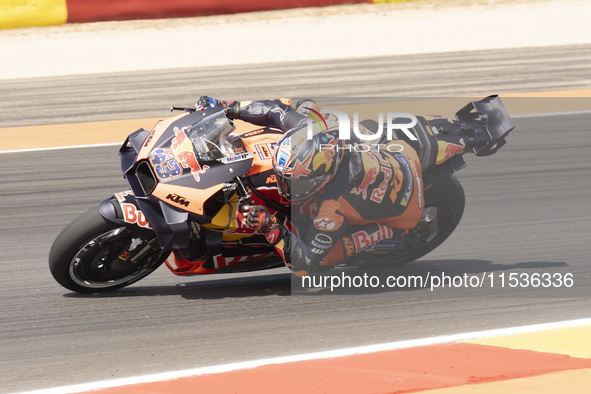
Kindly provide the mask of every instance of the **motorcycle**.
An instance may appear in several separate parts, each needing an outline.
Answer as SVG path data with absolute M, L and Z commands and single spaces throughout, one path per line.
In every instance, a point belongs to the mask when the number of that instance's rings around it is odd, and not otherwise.
M 171 107 L 183 113 L 158 122 L 152 130 L 140 129 L 130 134 L 120 149 L 121 169 L 131 189 L 115 194 L 73 221 L 56 237 L 49 254 L 49 265 L 51 273 L 57 282 L 67 289 L 82 293 L 101 293 L 125 287 L 145 277 L 164 264 L 178 276 L 255 271 L 284 266 L 283 260 L 262 235 L 244 225 L 237 217 L 238 205 L 244 203 L 264 205 L 289 226 L 294 208 L 279 194 L 271 161 L 277 142 L 283 133 L 277 129 L 261 128 L 240 134 L 235 133 L 235 126 L 221 106 L 202 110 Z M 417 124 L 410 129 L 415 138 L 401 135 L 418 152 L 422 165 L 425 208 L 416 228 L 382 241 L 363 251 L 354 264 L 360 265 L 377 264 L 399 265 L 411 262 L 427 254 L 448 238 L 458 225 L 464 211 L 465 199 L 463 188 L 453 173 L 466 166 L 462 154 L 456 154 L 463 146 L 449 144 L 443 152 L 451 157 L 439 164 L 432 160 L 439 147 L 433 142 L 450 123 L 437 118 L 417 117 Z M 492 155 L 506 143 L 505 137 L 515 127 L 499 96 L 490 96 L 479 101 L 473 101 L 456 113 L 456 119 L 451 124 L 461 132 L 474 132 L 486 141 L 471 148 L 477 156 Z M 360 123 L 371 130 L 376 128 L 377 122 L 369 120 Z

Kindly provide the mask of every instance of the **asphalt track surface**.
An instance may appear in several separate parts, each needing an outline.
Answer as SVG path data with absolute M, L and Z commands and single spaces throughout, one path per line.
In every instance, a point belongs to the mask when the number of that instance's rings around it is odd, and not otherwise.
M 181 278 L 172 275 L 164 266 L 143 281 L 120 291 L 102 296 L 79 296 L 60 287 L 50 276 L 46 258 L 53 239 L 67 223 L 111 194 L 126 188 L 118 167 L 117 146 L 0 154 L 2 174 L 0 235 L 0 392 L 12 392 L 240 361 L 455 333 L 590 317 L 590 295 L 591 171 L 589 128 L 591 113 L 565 116 L 519 117 L 506 147 L 490 158 L 467 157 L 468 167 L 458 174 L 467 195 L 467 206 L 461 225 L 446 243 L 420 261 L 386 274 L 415 275 L 442 273 L 456 276 L 510 273 L 572 273 L 575 285 L 570 288 L 467 288 L 431 289 L 426 288 L 341 291 L 313 290 L 291 297 L 291 275 L 284 269 L 241 275 Z M 341 65 L 314 63 L 288 65 L 288 76 L 267 66 L 116 74 L 0 82 L 6 103 L 0 111 L 1 127 L 160 116 L 168 103 L 189 104 L 201 91 L 222 97 L 325 96 L 411 96 L 457 95 L 589 87 L 591 46 L 369 59 Z
M 0 90 L 3 100 L 0 109 L 0 127 L 8 127 L 158 117 L 171 105 L 192 105 L 198 95 L 205 94 L 223 99 L 248 100 L 273 97 L 396 97 L 402 99 L 410 97 L 447 97 L 478 96 L 516 92 L 578 89 L 591 87 L 591 44 L 534 48 L 492 50 L 336 60 L 257 64 L 252 65 L 100 74 L 93 75 L 5 80 L 0 80 Z

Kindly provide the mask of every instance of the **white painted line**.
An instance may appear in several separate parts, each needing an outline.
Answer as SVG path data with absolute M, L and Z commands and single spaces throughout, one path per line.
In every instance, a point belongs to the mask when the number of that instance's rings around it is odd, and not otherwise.
M 587 114 L 591 114 L 591 110 L 579 110 L 581 111 L 560 112 L 546 113 L 532 114 L 514 115 L 510 117 L 514 119 L 517 118 L 525 118 L 540 117 L 561 116 L 576 115 Z
M 86 145 L 66 146 L 50 147 L 40 148 L 24 149 L 10 150 L 0 151 L 0 154 L 13 153 L 22 153 L 42 151 L 47 151 L 67 149 L 89 148 L 109 146 L 118 146 L 123 144 L 123 140 L 122 142 L 113 143 L 93 144 Z
M 117 379 L 31 391 L 19 393 L 20 394 L 64 394 L 89 391 L 135 384 L 158 382 L 188 377 L 247 369 L 268 365 L 350 356 L 358 354 L 364 354 L 448 343 L 469 340 L 518 334 L 529 333 L 558 329 L 591 325 L 591 318 L 563 321 L 539 324 L 456 334 L 371 345 L 296 355 L 271 358 L 234 363 L 147 375 Z
M 67 149 L 90 148 L 108 146 L 114 146 L 121 145 L 123 141 L 115 143 L 93 144 L 89 145 L 65 146 L 53 147 L 40 148 L 26 149 L 10 150 L 0 151 L 0 154 L 13 153 L 22 153 L 42 151 L 46 151 Z M 514 115 L 510 117 L 514 119 L 525 118 L 557 116 L 577 115 L 584 114 L 591 114 L 591 110 L 582 110 L 580 111 L 561 112 L 545 113 L 534 114 Z

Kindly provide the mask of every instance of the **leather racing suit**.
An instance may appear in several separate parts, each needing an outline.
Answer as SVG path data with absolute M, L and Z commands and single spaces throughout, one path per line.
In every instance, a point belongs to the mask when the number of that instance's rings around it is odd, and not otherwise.
M 422 215 L 424 204 L 421 162 L 416 151 L 404 140 L 389 141 L 379 149 L 359 150 L 350 149 L 344 151 L 343 159 L 336 174 L 324 187 L 322 191 L 303 203 L 292 206 L 292 222 L 296 227 L 291 231 L 264 207 L 244 205 L 239 211 L 239 219 L 244 220 L 250 227 L 262 232 L 282 257 L 286 265 L 297 275 L 306 275 L 311 272 L 329 269 L 383 240 L 405 232 L 416 227 Z M 305 122 L 307 117 L 297 112 L 286 98 L 238 103 L 222 103 L 229 106 L 228 116 L 257 125 L 279 129 L 285 132 Z M 460 144 L 459 149 L 438 154 L 438 163 L 463 152 Z M 389 144 L 396 144 L 396 149 L 388 150 Z

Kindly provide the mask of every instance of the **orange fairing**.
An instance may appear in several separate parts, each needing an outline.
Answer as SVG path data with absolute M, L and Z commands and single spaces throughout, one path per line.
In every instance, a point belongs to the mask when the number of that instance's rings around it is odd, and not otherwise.
M 209 274 L 217 273 L 219 269 L 209 269 L 202 267 L 206 260 L 200 260 L 195 262 L 185 259 L 176 259 L 172 253 L 165 262 L 168 267 L 174 274 L 179 275 Z
M 249 176 L 267 171 L 272 170 L 272 155 L 275 149 L 276 144 L 281 134 L 260 133 L 249 136 L 247 132 L 244 136 L 248 138 L 242 138 L 246 150 L 254 153 L 254 160 L 250 171 L 247 175 Z
M 217 273 L 219 269 L 209 269 L 203 267 L 205 260 L 201 260 L 197 262 L 193 262 L 185 259 L 181 260 L 177 260 L 171 255 L 165 262 L 168 268 L 176 275 L 189 275 L 212 274 Z
M 152 193 L 152 195 L 164 202 L 181 209 L 184 210 L 201 215 L 204 215 L 203 206 L 204 202 L 223 187 L 223 184 L 218 184 L 206 189 L 199 189 L 163 183 L 159 183 Z
M 189 111 L 182 114 L 165 120 L 160 120 L 154 127 L 151 131 L 139 152 L 136 161 L 139 161 L 147 158 L 150 153 L 155 147 L 157 142 L 170 125 L 179 119 L 185 116 L 189 115 Z

